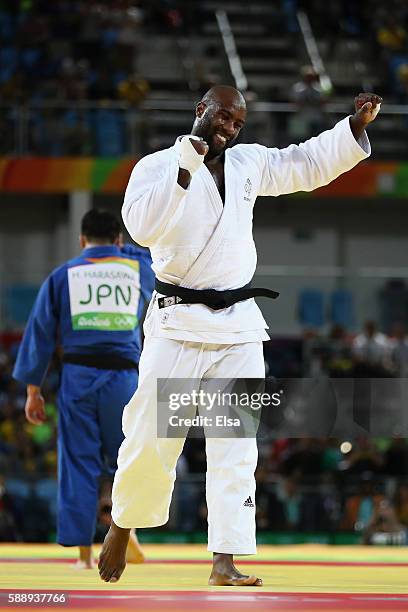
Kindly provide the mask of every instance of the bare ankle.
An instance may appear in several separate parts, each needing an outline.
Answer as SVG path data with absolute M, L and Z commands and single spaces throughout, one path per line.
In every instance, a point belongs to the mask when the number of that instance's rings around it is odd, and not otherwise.
M 92 552 L 92 547 L 90 546 L 79 546 L 79 560 L 85 563 L 91 563 L 93 559 Z
M 231 554 L 213 552 L 213 561 L 214 563 L 219 562 L 233 562 L 233 555 Z
M 131 529 L 129 528 L 122 528 L 115 524 L 113 520 L 111 520 L 111 528 L 115 533 L 119 534 L 124 537 L 127 535 L 129 538 Z
M 233 555 L 224 553 L 213 553 L 213 571 L 216 571 L 218 573 L 230 573 L 235 570 L 233 559 Z

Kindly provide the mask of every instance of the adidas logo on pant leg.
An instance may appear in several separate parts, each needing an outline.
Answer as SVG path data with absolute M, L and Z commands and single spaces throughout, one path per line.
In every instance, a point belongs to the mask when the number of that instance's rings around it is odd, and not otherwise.
M 250 495 L 245 501 L 243 505 L 245 506 L 243 507 L 254 507 L 254 502 L 253 504 L 252 500 Z

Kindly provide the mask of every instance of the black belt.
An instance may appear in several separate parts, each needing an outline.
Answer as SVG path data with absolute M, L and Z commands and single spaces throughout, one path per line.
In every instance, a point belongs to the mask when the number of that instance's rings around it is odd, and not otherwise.
M 71 364 L 80 365 L 88 367 L 93 367 L 98 369 L 115 370 L 120 370 L 133 369 L 138 370 L 138 363 L 116 354 L 88 354 L 68 353 L 63 355 L 62 362 Z
M 159 308 L 163 308 L 177 304 L 203 304 L 214 310 L 227 308 L 238 302 L 256 297 L 265 297 L 275 299 L 279 296 L 278 292 L 265 288 L 250 288 L 250 284 L 238 289 L 220 291 L 211 289 L 201 290 L 190 289 L 162 282 L 156 278 L 155 283 L 155 288 L 157 292 L 165 296 L 158 299 L 158 304 Z

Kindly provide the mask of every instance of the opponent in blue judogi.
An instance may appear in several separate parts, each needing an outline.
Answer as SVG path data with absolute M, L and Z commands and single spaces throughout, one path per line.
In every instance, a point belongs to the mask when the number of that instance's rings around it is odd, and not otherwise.
M 58 543 L 67 546 L 77 545 L 82 549 L 80 557 L 87 567 L 92 565 L 90 548 L 95 530 L 98 499 L 99 478 L 105 467 L 115 471 L 118 450 L 123 438 L 121 422 L 123 408 L 134 394 L 138 380 L 138 363 L 141 350 L 140 321 L 145 305 L 150 299 L 154 283 L 150 254 L 144 249 L 129 245 L 119 247 L 120 224 L 109 212 L 93 210 L 85 215 L 82 221 L 81 245 L 84 249 L 81 255 L 65 263 L 52 272 L 41 287 L 29 319 L 19 350 L 13 374 L 15 378 L 27 385 L 26 415 L 30 422 L 37 424 L 45 420 L 44 401 L 41 395 L 41 387 L 57 343 L 63 347 L 63 364 L 58 399 L 59 414 L 58 433 Z

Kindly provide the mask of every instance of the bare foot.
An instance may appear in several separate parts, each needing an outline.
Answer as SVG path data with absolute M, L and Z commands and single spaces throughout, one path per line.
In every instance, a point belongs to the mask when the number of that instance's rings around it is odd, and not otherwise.
M 219 553 L 214 553 L 213 558 L 213 568 L 209 580 L 209 585 L 214 586 L 263 586 L 262 579 L 252 575 L 251 576 L 242 574 L 235 568 L 232 555 Z
M 95 568 L 95 564 L 92 560 L 90 563 L 78 559 L 74 565 L 73 564 L 73 568 L 77 570 L 82 570 L 93 569 Z
M 145 562 L 145 556 L 137 538 L 135 531 L 133 528 L 130 532 L 129 542 L 128 542 L 126 554 L 126 563 L 137 564 Z
M 99 558 L 98 566 L 101 579 L 107 582 L 117 582 L 125 569 L 126 563 L 126 551 L 129 540 L 130 529 L 122 528 L 118 527 L 112 520 L 110 528 L 105 538 Z
M 79 546 L 79 558 L 73 567 L 78 570 L 89 569 L 94 569 L 95 565 L 94 563 L 92 547 L 90 546 Z

